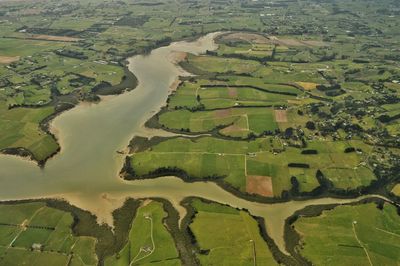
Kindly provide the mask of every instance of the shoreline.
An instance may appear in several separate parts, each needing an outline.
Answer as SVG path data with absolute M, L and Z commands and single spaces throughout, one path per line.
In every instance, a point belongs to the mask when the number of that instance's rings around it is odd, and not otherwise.
M 54 120 L 61 116 L 62 114 L 71 110 L 81 105 L 92 104 L 97 104 L 109 97 L 115 97 L 135 89 L 138 85 L 136 75 L 129 70 L 129 62 L 125 58 L 123 68 L 125 73 L 119 84 L 108 86 L 103 88 L 110 90 L 110 94 L 104 94 L 92 91 L 91 93 L 98 100 L 94 101 L 82 100 L 77 99 L 77 104 L 67 103 L 61 103 L 64 105 L 57 111 L 56 106 L 51 104 L 58 101 L 54 99 L 49 103 L 43 106 L 34 106 L 30 107 L 24 106 L 18 106 L 22 108 L 40 108 L 46 106 L 54 106 L 54 113 L 51 114 L 38 123 L 38 127 L 46 134 L 52 137 L 58 147 L 54 152 L 50 154 L 42 160 L 37 160 L 29 149 L 22 147 L 15 147 L 5 148 L 0 150 L 0 155 L 2 154 L 7 156 L 12 155 L 34 162 L 39 168 L 44 168 L 48 160 L 49 160 L 60 153 L 63 146 L 60 140 L 58 131 L 54 125 Z M 97 84 L 92 90 L 96 88 L 100 84 Z M 12 108 L 18 108 L 17 106 Z M 128 71 L 130 74 L 127 75 Z
M 366 195 L 351 199 L 341 200 L 330 198 L 311 200 L 299 202 L 291 207 L 285 208 L 288 203 L 280 203 L 281 206 L 272 207 L 275 204 L 258 204 L 256 209 L 247 208 L 245 202 L 230 203 L 212 196 L 208 197 L 201 194 L 191 193 L 194 195 L 174 195 L 171 197 L 143 192 L 133 193 L 126 191 L 117 195 L 110 193 L 105 193 L 96 196 L 97 201 L 91 203 L 82 199 L 82 195 L 78 194 L 58 194 L 41 197 L 37 197 L 14 200 L 9 200 L 1 201 L 0 204 L 14 204 L 35 201 L 49 201 L 53 200 L 66 202 L 72 206 L 82 210 L 90 212 L 95 218 L 99 225 L 105 224 L 114 229 L 114 221 L 113 212 L 123 206 L 125 201 L 130 198 L 137 200 L 143 199 L 160 198 L 171 203 L 171 206 L 177 211 L 178 217 L 178 225 L 180 229 L 184 229 L 189 214 L 185 204 L 190 198 L 197 198 L 206 200 L 229 206 L 236 209 L 245 211 L 255 218 L 259 219 L 259 226 L 264 229 L 262 234 L 268 243 L 276 248 L 278 253 L 289 256 L 293 256 L 293 241 L 287 244 L 288 232 L 292 219 L 298 214 L 309 208 L 326 208 L 331 206 L 350 205 L 362 204 L 366 201 L 371 201 L 382 200 L 398 207 L 398 204 L 387 198 L 379 195 Z M 205 182 L 197 182 L 200 184 Z M 108 215 L 104 216 L 105 212 Z
M 32 153 L 29 149 L 21 147 L 15 147 L 0 149 L 0 155 L 8 156 L 12 155 L 34 162 L 38 167 L 43 168 L 45 167 L 48 160 L 59 154 L 62 149 L 62 146 L 58 137 L 57 133 L 53 133 L 54 128 L 53 123 L 54 120 L 65 112 L 69 111 L 82 104 L 97 104 L 108 98 L 120 96 L 127 92 L 134 90 L 139 84 L 136 75 L 129 69 L 130 59 L 136 56 L 144 56 L 148 55 L 144 52 L 140 53 L 136 53 L 129 54 L 125 59 L 121 60 L 123 65 L 124 73 L 129 75 L 124 75 L 120 83 L 116 85 L 106 86 L 105 89 L 116 88 L 116 92 L 108 94 L 94 93 L 92 94 L 99 100 L 93 101 L 78 100 L 78 104 L 65 103 L 67 106 L 62 107 L 62 109 L 53 113 L 39 122 L 39 127 L 44 133 L 49 135 L 54 139 L 58 146 L 57 150 L 42 160 L 35 159 Z M 173 41 L 166 43 L 162 43 L 154 46 L 151 51 L 159 48 L 168 46 L 178 42 L 189 42 L 198 39 L 211 33 L 217 35 L 213 38 L 214 42 L 219 36 L 228 32 L 229 31 L 217 31 L 215 32 L 201 33 L 186 37 L 180 40 Z M 179 62 L 184 59 L 183 54 L 187 55 L 187 52 L 171 52 L 172 56 L 168 58 L 180 71 L 176 81 L 180 81 L 180 76 L 188 76 L 193 75 L 179 66 Z M 20 155 L 19 150 L 24 151 L 26 155 Z M 177 88 L 170 88 L 170 93 L 171 93 Z M 31 108 L 38 108 L 42 106 L 34 106 Z M 161 104 L 160 109 L 164 106 Z M 133 81 L 133 83 L 129 83 L 129 81 Z M 131 139 L 135 136 L 133 135 Z

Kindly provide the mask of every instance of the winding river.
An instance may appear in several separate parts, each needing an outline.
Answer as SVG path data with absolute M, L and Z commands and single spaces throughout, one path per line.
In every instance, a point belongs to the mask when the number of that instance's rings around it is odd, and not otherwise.
M 14 200 L 40 198 L 62 198 L 79 207 L 90 211 L 97 215 L 100 222 L 112 223 L 111 211 L 123 204 L 125 197 L 141 198 L 150 197 L 161 197 L 170 200 L 183 218 L 186 210 L 179 204 L 182 199 L 189 196 L 197 196 L 236 207 L 248 209 L 251 214 L 264 217 L 268 232 L 281 250 L 285 252 L 283 237 L 284 220 L 295 211 L 312 204 L 344 203 L 358 200 L 342 200 L 329 198 L 273 204 L 265 204 L 250 202 L 232 195 L 213 183 L 207 182 L 186 183 L 175 177 L 164 177 L 150 180 L 126 181 L 119 178 L 118 173 L 122 167 L 125 155 L 115 152 L 124 149 L 134 135 L 143 134 L 143 123 L 164 105 L 170 91 L 170 86 L 184 72 L 173 63 L 173 52 L 187 52 L 197 54 L 217 48 L 213 39 L 219 33 L 212 33 L 192 42 L 181 41 L 152 51 L 150 55 L 129 58 L 129 68 L 137 76 L 139 83 L 137 88 L 122 95 L 105 97 L 97 104 L 82 103 L 75 108 L 58 116 L 53 122 L 52 129 L 57 136 L 62 147 L 61 152 L 48 161 L 45 168 L 41 169 L 33 162 L 13 156 L 0 155 L 0 200 Z

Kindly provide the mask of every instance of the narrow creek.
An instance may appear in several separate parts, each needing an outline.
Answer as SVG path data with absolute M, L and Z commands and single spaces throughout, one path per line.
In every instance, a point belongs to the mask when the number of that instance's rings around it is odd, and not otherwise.
M 164 105 L 170 91 L 170 87 L 183 72 L 174 62 L 174 52 L 185 52 L 197 54 L 217 48 L 213 38 L 219 33 L 211 33 L 192 42 L 181 41 L 153 50 L 148 56 L 138 55 L 129 59 L 129 69 L 137 76 L 139 83 L 137 88 L 122 95 L 104 97 L 101 102 L 96 104 L 82 103 L 75 108 L 58 116 L 52 123 L 52 130 L 58 137 L 61 147 L 61 152 L 48 161 L 44 169 L 40 169 L 35 163 L 15 156 L 0 155 L 0 201 L 41 198 L 62 198 L 79 207 L 93 212 L 101 222 L 112 224 L 111 212 L 123 204 L 126 197 L 140 198 L 153 197 L 161 197 L 171 201 L 183 218 L 186 210 L 179 204 L 185 197 L 196 196 L 240 208 L 248 209 L 250 213 L 265 219 L 268 232 L 281 250 L 285 252 L 283 233 L 284 220 L 298 210 L 310 205 L 353 202 L 360 199 L 341 200 L 328 198 L 273 204 L 264 204 L 247 201 L 231 194 L 211 182 L 186 183 L 175 177 L 165 177 L 149 180 L 125 181 L 119 178 L 118 173 L 122 167 L 125 156 L 116 152 L 125 148 L 133 136 L 144 132 L 142 124 Z

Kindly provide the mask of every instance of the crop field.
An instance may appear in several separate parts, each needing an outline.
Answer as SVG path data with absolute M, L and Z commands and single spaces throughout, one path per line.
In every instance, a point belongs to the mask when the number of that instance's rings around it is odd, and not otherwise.
M 385 204 L 381 210 L 373 203 L 350 206 L 339 206 L 331 210 L 323 212 L 320 216 L 314 217 L 301 217 L 294 223 L 295 229 L 301 236 L 300 247 L 300 253 L 314 264 L 319 265 L 398 265 L 400 258 L 400 218 L 397 213 L 396 209 L 393 205 Z
M 130 231 L 128 242 L 120 252 L 114 256 L 110 257 L 105 260 L 105 265 L 116 266 L 121 265 L 147 265 L 151 264 L 166 265 L 182 265 L 178 257 L 178 253 L 175 247 L 174 241 L 170 233 L 163 223 L 163 220 L 167 215 L 163 208 L 163 204 L 155 201 L 146 200 L 138 210 Z
M 54 107 L 45 107 L 32 109 L 26 108 L 17 108 L 9 110 L 4 108 L 0 108 L 0 128 L 5 131 L 0 136 L 0 149 L 11 148 L 19 148 L 21 147 L 31 151 L 35 159 L 39 161 L 43 160 L 53 153 L 58 149 L 58 145 L 52 137 L 46 134 L 39 127 L 39 123 L 54 112 Z
M 65 265 L 69 263 L 72 265 L 97 265 L 97 258 L 95 254 L 95 239 L 90 237 L 77 237 L 72 234 L 71 227 L 73 223 L 73 218 L 71 214 L 63 211 L 48 207 L 43 203 L 23 203 L 19 204 L 4 204 L 0 205 L 0 265 Z
M 259 233 L 259 229 L 257 223 L 247 212 L 237 210 L 233 208 L 214 203 L 206 203 L 200 200 L 194 199 L 191 205 L 196 210 L 196 214 L 190 226 L 192 232 L 201 251 L 197 256 L 202 265 L 276 265 L 271 253 L 266 243 Z

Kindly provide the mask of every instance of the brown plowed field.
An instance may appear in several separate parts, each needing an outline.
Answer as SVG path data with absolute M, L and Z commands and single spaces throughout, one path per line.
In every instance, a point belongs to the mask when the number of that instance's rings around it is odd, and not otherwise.
M 273 197 L 273 191 L 272 178 L 268 176 L 247 176 L 246 179 L 246 192 L 250 193 L 251 194 L 256 194 L 267 197 Z

